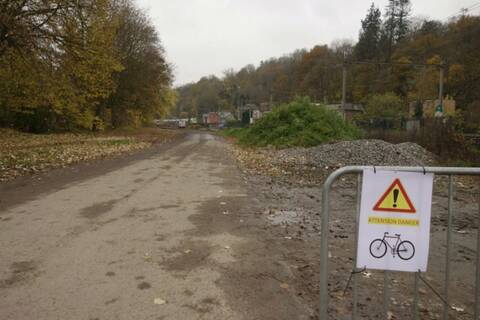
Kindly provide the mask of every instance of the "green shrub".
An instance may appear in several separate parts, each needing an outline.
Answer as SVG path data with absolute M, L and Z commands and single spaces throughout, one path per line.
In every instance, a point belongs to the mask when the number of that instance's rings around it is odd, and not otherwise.
M 243 128 L 228 128 L 221 131 L 220 132 L 221 136 L 222 135 L 233 137 L 239 139 L 240 139 L 247 129 Z
M 244 126 L 241 120 L 230 120 L 226 122 L 226 127 L 229 128 L 240 128 Z
M 295 147 L 293 146 L 310 147 L 323 143 L 332 141 L 353 139 L 358 137 L 360 133 L 356 126 L 350 123 L 345 122 L 339 114 L 335 111 L 328 110 L 323 106 L 314 105 L 308 98 L 298 98 L 290 103 L 281 105 L 265 115 L 260 119 L 248 128 L 230 131 L 231 135 L 239 139 L 240 144 L 258 146 L 265 146 L 270 145 L 280 148 Z

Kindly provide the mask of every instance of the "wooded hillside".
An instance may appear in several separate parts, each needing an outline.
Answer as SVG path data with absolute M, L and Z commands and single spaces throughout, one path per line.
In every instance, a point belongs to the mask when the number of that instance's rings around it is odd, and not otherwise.
M 249 103 L 259 104 L 266 102 L 277 104 L 290 101 L 296 96 L 308 96 L 315 102 L 337 103 L 341 102 L 342 82 L 342 65 L 347 64 L 347 102 L 364 103 L 374 94 L 393 93 L 401 99 L 405 106 L 410 102 L 438 98 L 439 66 L 442 65 L 445 71 L 444 93 L 454 98 L 467 119 L 478 118 L 480 107 L 480 17 L 463 14 L 452 17 L 447 21 L 440 21 L 412 17 L 410 0 L 391 0 L 383 12 L 372 4 L 361 24 L 357 43 L 346 41 L 336 41 L 330 45 L 318 45 L 309 50 L 303 49 L 279 58 L 273 58 L 261 62 L 258 66 L 248 65 L 238 71 L 227 70 L 221 78 L 214 76 L 204 77 L 200 81 L 182 86 L 178 89 L 179 97 L 176 110 L 196 115 L 209 111 L 232 110 Z M 415 67 L 408 64 L 420 64 Z
M 165 112 L 174 103 L 174 94 L 171 89 L 172 73 L 157 32 L 146 14 L 135 6 L 132 0 L 0 0 L 0 127 L 10 127 L 34 132 L 63 131 L 137 125 Z

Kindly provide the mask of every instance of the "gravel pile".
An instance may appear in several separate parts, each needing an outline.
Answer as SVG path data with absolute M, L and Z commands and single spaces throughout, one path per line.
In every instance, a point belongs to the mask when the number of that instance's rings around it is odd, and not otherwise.
M 276 157 L 278 163 L 287 162 L 291 162 L 297 164 L 312 166 L 326 166 L 341 167 L 347 165 L 386 165 L 397 166 L 401 165 L 410 166 L 431 164 L 434 160 L 434 156 L 422 147 L 414 143 L 409 143 L 393 144 L 380 140 L 356 140 L 354 141 L 347 141 L 331 144 L 325 144 L 307 149 L 303 148 L 288 149 L 278 151 Z
M 408 142 L 399 144 L 393 144 L 380 140 L 356 140 L 352 141 L 346 141 L 330 144 L 325 144 L 310 148 L 296 148 L 280 150 L 270 149 L 243 149 L 235 148 L 235 153 L 238 159 L 247 171 L 281 177 L 303 184 L 320 183 L 332 171 L 338 168 L 349 165 L 402 166 L 429 166 L 435 162 L 435 156 L 417 144 Z

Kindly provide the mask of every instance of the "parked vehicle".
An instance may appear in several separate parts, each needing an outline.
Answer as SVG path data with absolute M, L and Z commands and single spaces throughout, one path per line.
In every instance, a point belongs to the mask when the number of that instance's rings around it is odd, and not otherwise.
M 186 121 L 182 119 L 181 118 L 178 122 L 178 128 L 186 128 Z

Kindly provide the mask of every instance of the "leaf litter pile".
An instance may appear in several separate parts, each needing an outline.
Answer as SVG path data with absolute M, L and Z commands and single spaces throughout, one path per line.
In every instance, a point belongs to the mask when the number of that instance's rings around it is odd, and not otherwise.
M 8 129 L 0 129 L 0 181 L 7 181 L 23 175 L 35 173 L 52 168 L 64 167 L 78 162 L 94 160 L 126 153 L 132 153 L 149 147 L 158 140 L 159 133 L 154 134 L 150 132 L 134 135 L 128 133 L 120 134 L 106 134 L 96 135 L 84 133 L 79 134 L 67 133 L 43 134 L 35 134 L 23 133 Z M 168 141 L 173 134 L 161 132 L 162 138 L 160 142 Z

